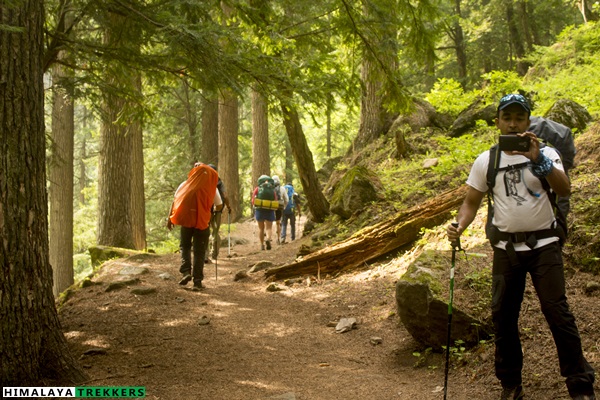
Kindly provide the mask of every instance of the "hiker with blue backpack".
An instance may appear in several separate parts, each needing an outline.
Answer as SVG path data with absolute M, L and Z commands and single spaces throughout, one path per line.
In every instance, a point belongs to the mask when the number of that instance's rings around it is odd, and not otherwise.
M 566 385 L 571 398 L 579 400 L 595 400 L 593 385 L 595 372 L 583 355 L 580 335 L 566 298 L 565 281 L 561 248 L 566 232 L 555 213 L 553 196 L 569 197 L 570 184 L 558 152 L 549 146 L 543 146 L 536 135 L 529 130 L 531 110 L 528 100 L 520 94 L 508 94 L 499 101 L 495 123 L 500 132 L 500 147 L 495 146 L 476 157 L 467 181 L 468 192 L 456 218 L 457 223 L 447 226 L 447 236 L 451 243 L 456 243 L 461 235 L 474 219 L 484 197 L 488 192 L 488 223 L 485 231 L 493 249 L 492 282 L 492 317 L 495 333 L 495 372 L 502 386 L 501 399 L 521 399 L 524 395 L 522 382 L 523 352 L 519 336 L 518 320 L 526 284 L 526 276 L 529 272 L 541 305 L 541 309 L 551 330 L 558 353 L 561 375 L 566 378 Z M 514 146 L 526 146 L 516 150 Z
M 295 240 L 295 232 L 296 234 L 295 226 L 296 218 L 295 214 L 297 209 L 300 217 L 301 213 L 298 202 L 299 195 L 295 191 L 293 186 L 291 182 L 288 182 L 284 187 L 287 194 L 289 200 L 286 206 L 283 211 L 283 215 L 281 225 L 281 243 L 284 244 L 286 243 L 287 230 L 288 221 L 290 226 L 290 231 L 291 241 Z
M 251 200 L 254 211 L 254 217 L 258 224 L 259 230 L 258 234 L 261 245 L 261 250 L 271 250 L 272 230 L 272 225 L 275 220 L 275 212 L 279 207 L 278 197 L 276 193 L 274 180 L 269 175 L 261 175 L 258 180 L 257 185 L 253 191 Z

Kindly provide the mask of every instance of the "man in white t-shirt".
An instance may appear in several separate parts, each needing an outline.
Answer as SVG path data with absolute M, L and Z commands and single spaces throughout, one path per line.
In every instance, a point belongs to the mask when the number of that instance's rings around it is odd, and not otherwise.
M 593 385 L 595 372 L 583 355 L 579 333 L 566 299 L 562 254 L 557 223 L 547 191 L 543 188 L 541 179 L 545 179 L 553 192 L 560 196 L 568 196 L 570 192 L 570 183 L 565 173 L 558 153 L 550 147 L 541 147 L 538 139 L 534 133 L 528 131 L 531 111 L 528 101 L 520 94 L 508 94 L 501 99 L 497 111 L 496 126 L 502 135 L 515 135 L 529 139 L 529 151 L 497 151 L 500 161 L 494 185 L 491 192 L 493 200 L 493 216 L 490 237 L 494 252 L 492 279 L 492 316 L 495 332 L 495 365 L 496 375 L 503 387 L 501 399 L 521 399 L 524 394 L 522 386 L 523 353 L 519 336 L 518 319 L 526 282 L 526 274 L 530 275 L 540 301 L 542 311 L 550 327 L 558 352 L 561 373 L 566 379 L 566 384 L 571 398 L 581 400 L 595 400 Z M 487 174 L 491 151 L 487 151 L 478 156 L 472 167 L 467 183 L 469 187 L 466 197 L 457 215 L 457 226 L 449 225 L 447 229 L 448 238 L 454 244 L 473 220 L 488 189 Z

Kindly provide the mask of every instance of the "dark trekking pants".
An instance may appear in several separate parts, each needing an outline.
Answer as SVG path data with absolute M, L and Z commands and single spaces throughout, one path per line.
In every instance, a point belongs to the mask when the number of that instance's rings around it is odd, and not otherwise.
M 206 246 L 208 242 L 210 232 L 209 228 L 202 230 L 194 228 L 181 227 L 180 244 L 181 261 L 180 272 L 183 274 L 192 274 L 194 284 L 198 284 L 202 282 L 203 278 L 203 272 Z M 192 247 L 193 249 L 193 265 L 192 262 L 191 257 Z
M 289 212 L 284 211 L 283 214 L 281 225 L 281 238 L 283 241 L 286 237 L 286 234 L 288 222 L 289 221 L 290 226 L 290 230 L 291 240 L 295 240 L 295 215 L 293 211 L 288 213 Z
M 593 393 L 594 371 L 583 355 L 578 329 L 567 302 L 561 248 L 559 244 L 555 242 L 534 250 L 517 252 L 518 264 L 512 267 L 506 250 L 494 248 L 492 292 L 492 317 L 495 330 L 495 363 L 496 375 L 503 385 L 510 387 L 521 384 L 521 375 L 523 363 L 523 355 L 519 335 L 518 320 L 526 283 L 526 274 L 529 273 L 541 305 L 541 309 L 550 328 L 558 353 L 561 375 L 565 378 L 570 395 Z

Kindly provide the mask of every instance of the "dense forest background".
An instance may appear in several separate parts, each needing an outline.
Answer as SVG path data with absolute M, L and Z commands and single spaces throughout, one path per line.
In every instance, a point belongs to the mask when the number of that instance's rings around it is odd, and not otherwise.
M 263 173 L 280 175 L 285 181 L 292 181 L 301 192 L 314 178 L 314 172 L 328 160 L 356 150 L 385 133 L 396 116 L 409 112 L 413 99 L 426 99 L 440 112 L 455 117 L 476 99 L 493 102 L 503 93 L 522 90 L 532 94 L 539 115 L 559 98 L 573 99 L 595 114 L 598 110 L 595 48 L 598 44 L 597 10 L 592 2 L 556 0 L 550 1 L 364 1 L 284 2 L 256 0 L 235 2 L 46 1 L 46 113 L 50 207 L 50 243 L 58 265 L 68 264 L 68 246 L 73 248 L 75 275 L 89 272 L 88 246 L 96 244 L 165 251 L 177 249 L 177 238 L 163 227 L 173 193 L 195 160 L 216 164 L 234 203 L 234 221 L 249 214 L 249 195 L 256 177 Z M 320 222 L 328 213 L 322 199 L 314 214 Z M 71 213 L 73 232 L 67 229 Z M 73 210 L 65 203 L 73 197 Z
M 600 111 L 599 3 L 588 0 L 406 0 L 242 1 L 34 0 L 3 3 L 0 7 L 0 44 L 7 55 L 11 38 L 22 31 L 19 17 L 42 8 L 43 48 L 38 55 L 44 73 L 49 256 L 53 271 L 55 296 L 90 270 L 88 247 L 96 244 L 162 252 L 177 249 L 177 237 L 163 227 L 174 192 L 196 160 L 217 165 L 233 206 L 232 221 L 249 216 L 249 193 L 260 174 L 279 175 L 303 193 L 311 219 L 319 224 L 329 218 L 329 200 L 317 171 L 329 160 L 344 156 L 349 164 L 353 155 L 386 134 L 397 117 L 409 113 L 416 102 L 425 101 L 452 120 L 473 103 L 493 104 L 504 93 L 521 91 L 529 95 L 539 116 L 561 98 L 573 99 L 596 117 Z M 381 173 L 389 202 L 410 198 L 410 193 L 394 191 L 394 185 L 409 185 L 417 177 L 400 173 L 411 160 L 409 152 L 390 161 Z M 472 159 L 478 148 L 470 137 L 442 147 L 453 152 L 449 163 Z M 1 63 L 4 80 L 12 78 L 6 58 Z M 405 132 L 405 140 L 410 141 L 414 132 Z M 494 133 L 484 123 L 478 129 Z

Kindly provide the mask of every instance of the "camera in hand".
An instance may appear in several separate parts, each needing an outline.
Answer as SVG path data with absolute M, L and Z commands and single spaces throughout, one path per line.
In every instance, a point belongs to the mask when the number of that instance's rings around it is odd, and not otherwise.
M 499 149 L 502 151 L 514 151 L 525 152 L 529 150 L 530 142 L 530 137 L 522 137 L 515 135 L 500 135 L 499 140 Z

